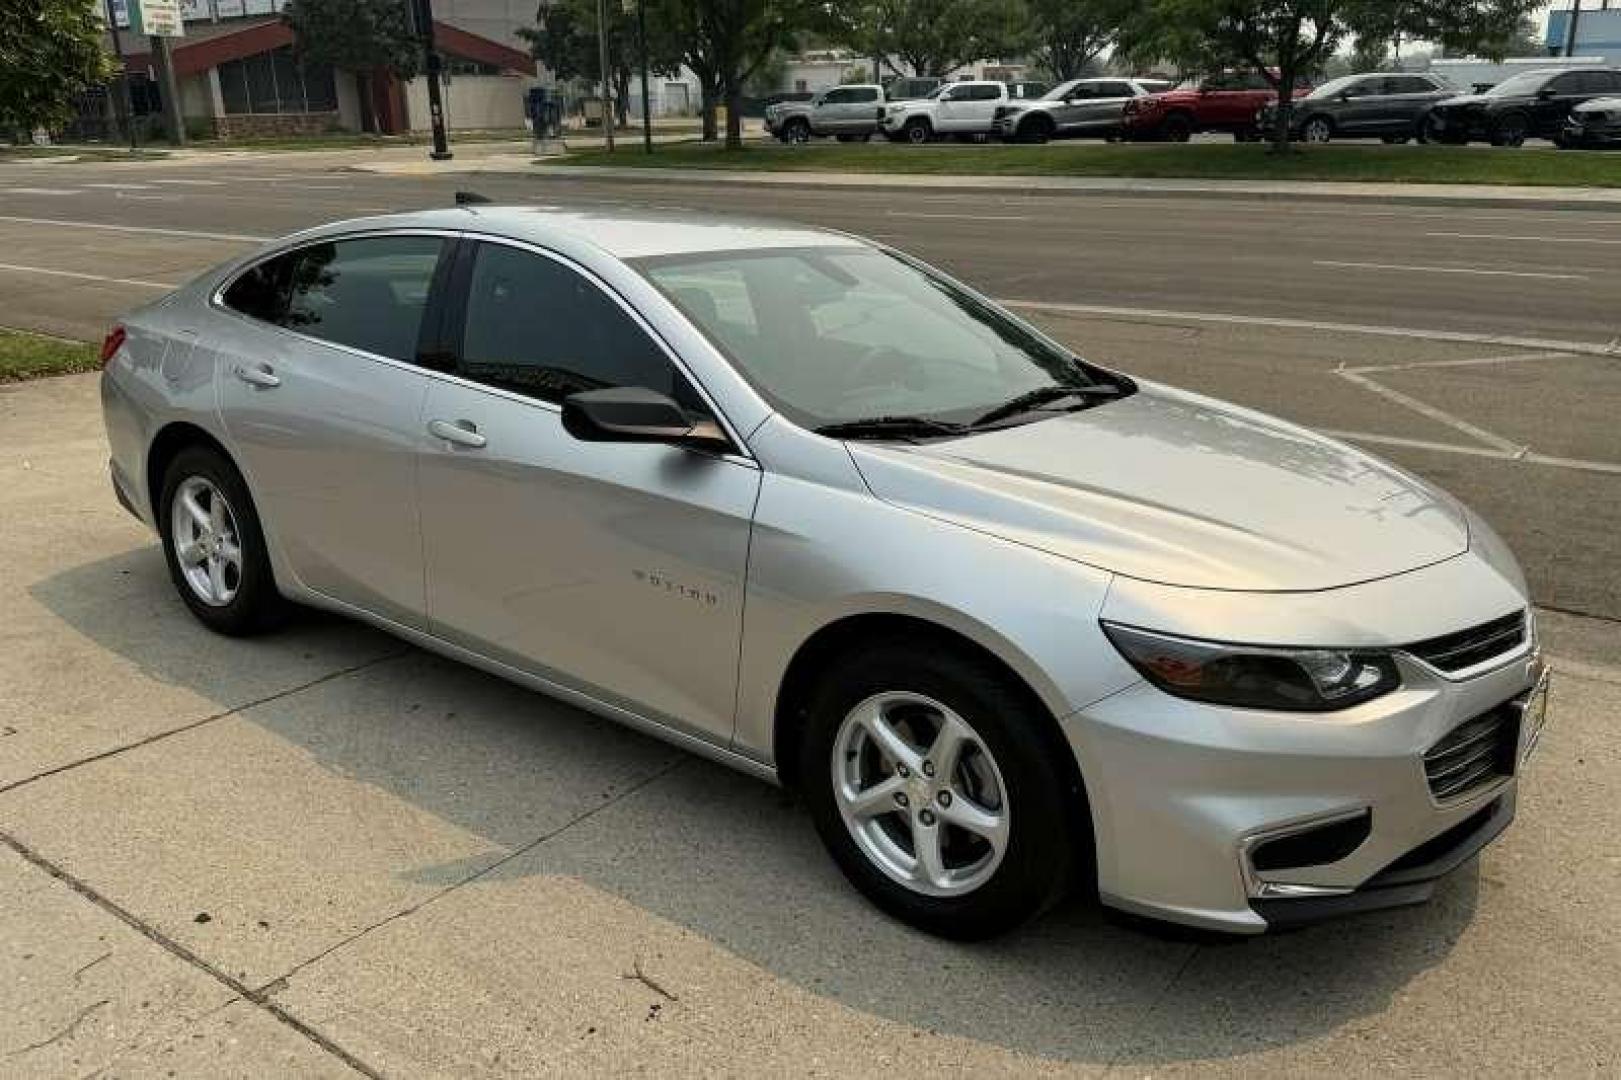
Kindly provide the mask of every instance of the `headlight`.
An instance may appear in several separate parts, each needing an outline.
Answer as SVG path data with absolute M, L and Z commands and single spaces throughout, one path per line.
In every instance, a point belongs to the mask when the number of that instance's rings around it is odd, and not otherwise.
M 1384 694 L 1400 686 L 1400 676 L 1390 653 L 1368 650 L 1295 648 L 1237 645 L 1185 638 L 1104 622 L 1103 629 L 1116 648 L 1147 680 L 1166 693 L 1192 700 L 1231 707 L 1295 711 L 1327 711 L 1347 708 Z

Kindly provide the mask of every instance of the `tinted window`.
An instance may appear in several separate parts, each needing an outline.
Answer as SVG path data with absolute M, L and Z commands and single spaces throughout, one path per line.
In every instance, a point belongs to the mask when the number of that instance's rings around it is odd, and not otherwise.
M 848 102 L 852 100 L 851 91 L 838 89 L 834 89 L 826 93 L 822 100 L 822 104 L 838 104 Z
M 1133 97 L 1130 84 L 1122 82 L 1099 83 L 1098 96 L 1104 98 Z
M 316 244 L 294 252 L 290 276 L 290 289 L 282 324 L 301 333 L 398 360 L 415 360 L 423 313 L 443 241 L 433 236 L 390 236 Z
M 1576 72 L 1570 72 L 1562 75 L 1551 82 L 1550 86 L 1556 94 L 1564 94 L 1577 93 L 1586 89 L 1586 78 L 1588 73 Z
M 1580 79 L 1576 88 L 1577 92 L 1597 94 L 1606 93 L 1616 88 L 1616 83 L 1611 73 L 1600 71 L 1580 72 Z
M 856 103 L 869 102 L 875 102 L 878 98 L 878 91 L 873 88 L 865 88 L 851 91 L 849 100 Z
M 600 288 L 574 270 L 551 259 L 511 247 L 486 244 L 478 249 L 469 288 L 461 355 L 463 374 L 479 382 L 556 403 L 577 391 L 619 386 L 635 386 L 658 390 L 693 408 L 697 403 L 693 394 L 653 340 Z
M 1386 92 L 1392 94 L 1419 94 L 1435 92 L 1439 88 L 1427 79 L 1417 76 L 1398 76 L 1388 79 Z
M 251 268 L 236 279 L 223 295 L 223 303 L 231 309 L 249 317 L 272 323 L 279 323 L 286 308 L 288 283 L 290 278 L 290 270 L 297 257 L 296 253 L 276 257 Z

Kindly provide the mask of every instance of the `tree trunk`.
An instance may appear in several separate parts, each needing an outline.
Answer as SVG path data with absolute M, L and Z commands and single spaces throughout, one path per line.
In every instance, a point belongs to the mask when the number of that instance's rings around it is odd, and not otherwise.
M 619 68 L 615 70 L 614 77 L 618 125 L 622 128 L 628 128 L 629 122 L 629 112 L 631 73 L 629 69 Z
M 741 84 L 736 79 L 728 80 L 725 90 L 725 99 L 727 111 L 725 145 L 728 150 L 742 149 L 742 121 L 741 110 L 743 98 Z
M 700 81 L 702 142 L 716 142 L 717 134 L 716 102 L 714 90 L 707 81 Z
M 375 103 L 376 83 L 375 75 L 371 70 L 356 71 L 357 96 L 360 107 L 361 132 L 370 133 L 377 133 L 377 123 Z
M 1278 155 L 1288 154 L 1291 149 L 1291 134 L 1295 79 L 1293 70 L 1281 70 L 1278 92 L 1278 105 L 1275 114 L 1272 136 L 1271 152 Z

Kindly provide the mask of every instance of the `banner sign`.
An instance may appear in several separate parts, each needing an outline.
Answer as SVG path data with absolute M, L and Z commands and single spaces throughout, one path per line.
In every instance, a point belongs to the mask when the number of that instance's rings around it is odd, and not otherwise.
M 131 29 L 137 33 L 154 36 L 171 37 L 184 37 L 184 31 L 180 0 L 127 0 L 131 16 Z

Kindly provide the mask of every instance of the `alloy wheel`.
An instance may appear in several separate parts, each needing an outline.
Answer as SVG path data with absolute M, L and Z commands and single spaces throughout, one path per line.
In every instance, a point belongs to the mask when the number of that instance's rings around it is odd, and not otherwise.
M 1314 118 L 1305 125 L 1303 134 L 1306 142 L 1313 144 L 1326 144 L 1331 141 L 1332 131 L 1331 125 L 1325 120 L 1321 118 Z
M 916 693 L 893 691 L 868 697 L 847 713 L 834 740 L 831 767 L 835 801 L 846 826 L 864 856 L 889 878 L 918 893 L 933 897 L 963 896 L 985 884 L 995 873 L 1006 852 L 1010 835 L 1010 806 L 1002 773 L 984 740 L 960 715 L 940 702 Z
M 171 538 L 183 578 L 197 599 L 213 607 L 227 607 L 236 596 L 242 582 L 243 560 L 240 533 L 235 515 L 224 495 L 210 480 L 200 476 L 190 476 L 177 488 L 171 506 Z

